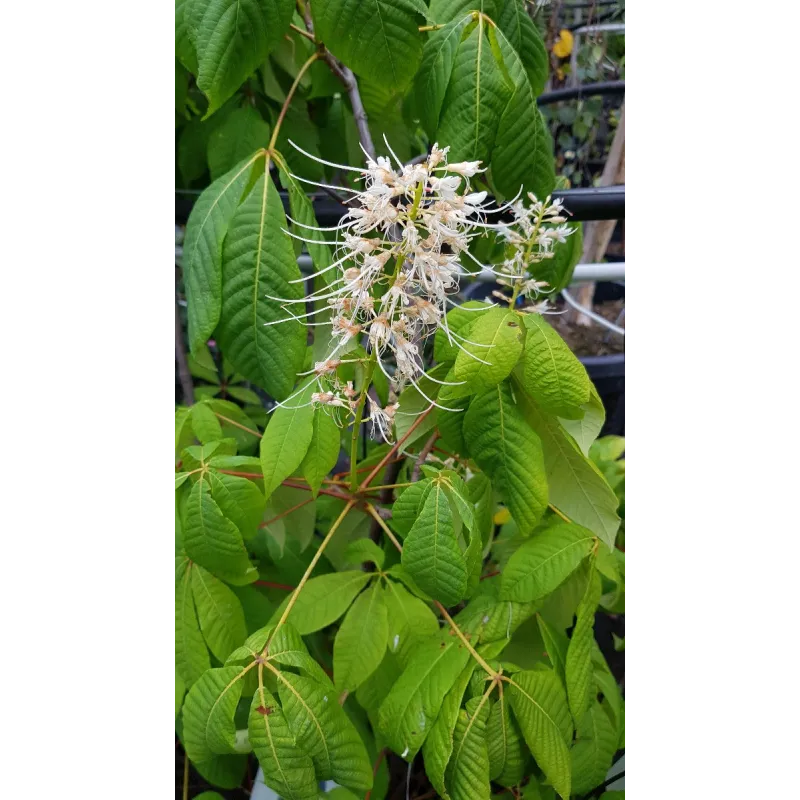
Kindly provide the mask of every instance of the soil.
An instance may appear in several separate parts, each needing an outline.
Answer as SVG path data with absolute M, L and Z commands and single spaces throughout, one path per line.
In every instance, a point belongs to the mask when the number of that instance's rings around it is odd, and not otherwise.
M 582 326 L 568 320 L 567 314 L 548 315 L 547 320 L 558 332 L 577 356 L 594 356 L 624 353 L 624 339 L 592 321 L 589 326 Z M 619 316 L 624 308 L 624 298 L 609 302 L 594 304 L 591 308 L 599 315 L 623 328 L 625 327 L 625 320 L 618 321 Z M 559 311 L 564 309 L 563 303 L 558 303 Z

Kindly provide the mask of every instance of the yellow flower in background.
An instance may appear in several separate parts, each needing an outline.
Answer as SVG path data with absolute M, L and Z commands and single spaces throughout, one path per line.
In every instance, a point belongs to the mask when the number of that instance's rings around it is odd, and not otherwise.
M 510 521 L 511 517 L 509 510 L 506 508 L 502 508 L 496 512 L 493 518 L 493 525 L 502 525 Z
M 553 54 L 559 58 L 566 58 L 571 54 L 573 46 L 573 35 L 568 29 L 562 29 L 559 33 L 559 37 L 554 44 L 552 50 Z

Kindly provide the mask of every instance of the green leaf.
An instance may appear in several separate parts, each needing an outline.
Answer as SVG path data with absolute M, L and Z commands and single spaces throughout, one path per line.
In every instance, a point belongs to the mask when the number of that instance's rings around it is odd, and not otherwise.
M 581 719 L 590 706 L 596 694 L 592 656 L 595 644 L 593 631 L 596 611 L 600 595 L 600 581 L 596 571 L 592 568 L 585 593 L 577 610 L 577 619 L 571 635 L 566 655 L 565 674 L 570 710 L 576 723 Z
M 312 7 L 317 35 L 334 55 L 360 75 L 366 75 L 383 85 L 402 91 L 410 84 L 420 62 L 423 45 L 422 34 L 418 31 L 420 10 L 418 4 L 408 0 L 315 0 Z
M 496 4 L 499 0 L 430 0 L 428 17 L 430 24 L 444 24 L 463 17 L 471 11 L 481 11 L 492 19 L 496 19 L 497 13 Z
M 256 154 L 243 162 L 214 182 L 202 193 L 193 207 L 188 220 L 184 239 L 182 264 L 188 309 L 188 337 L 192 352 L 201 347 L 213 333 L 219 321 L 222 303 L 222 252 L 224 239 L 249 180 L 251 169 L 260 155 Z
M 571 781 L 569 743 L 572 737 L 572 724 L 563 687 L 554 672 L 547 670 L 530 670 L 516 673 L 511 679 L 508 692 L 514 714 L 528 746 L 546 777 L 560 796 L 566 800 L 570 795 Z
M 573 779 L 572 791 L 577 794 L 584 794 L 601 785 L 605 779 L 617 748 L 617 737 L 610 719 L 599 703 L 593 703 L 578 723 L 576 740 L 571 751 L 571 767 Z
M 194 565 L 192 572 L 192 590 L 202 632 L 209 649 L 220 662 L 224 662 L 230 653 L 244 641 L 247 636 L 244 613 L 237 597 L 228 587 L 199 565 Z
M 227 519 L 234 523 L 245 540 L 249 540 L 256 535 L 265 507 L 265 499 L 258 487 L 250 479 L 225 474 L 214 471 L 209 471 L 208 478 L 211 488 L 211 495 Z
M 177 562 L 177 571 L 175 609 L 175 655 L 176 671 L 189 689 L 210 666 L 210 659 L 200 629 L 191 590 L 192 572 L 198 567 L 190 565 L 186 557 L 178 557 Z
M 435 482 L 423 506 L 417 519 L 406 538 L 401 558 L 404 566 L 421 589 L 447 606 L 453 606 L 465 596 L 467 587 L 467 566 L 456 537 L 451 509 L 441 483 Z
M 422 61 L 415 78 L 415 97 L 423 126 L 430 137 L 434 136 L 438 127 L 440 113 L 450 79 L 456 55 L 464 30 L 471 20 L 468 15 L 448 23 L 443 28 L 431 32 L 423 48 Z
M 465 309 L 492 308 L 488 304 L 482 301 L 468 301 L 452 309 L 447 313 L 445 319 L 447 327 L 442 326 L 438 327 L 434 336 L 434 359 L 439 362 L 454 362 L 460 351 L 454 340 L 448 339 L 447 332 L 458 334 L 462 337 L 469 338 L 469 331 L 472 327 L 484 313 L 477 311 L 469 311 Z
M 306 677 L 283 672 L 279 676 L 279 693 L 285 717 L 299 747 L 312 757 L 318 779 L 332 779 L 337 783 L 358 791 L 364 791 L 372 788 L 372 769 L 366 749 L 353 724 L 340 706 L 335 695 L 325 685 Z
M 510 713 L 505 694 L 500 694 L 496 703 L 492 706 L 487 724 L 487 732 L 488 753 L 490 769 L 489 774 L 490 779 L 507 788 L 520 783 L 525 774 L 526 753 L 524 747 L 521 733 L 516 722 Z
M 584 366 L 575 356 L 561 337 L 539 314 L 525 314 L 523 319 L 526 332 L 524 349 L 522 378 L 525 389 L 541 408 L 548 412 L 567 419 L 581 419 L 584 414 L 582 406 L 590 400 L 591 382 Z
M 505 0 L 496 20 L 499 27 L 524 64 L 534 96 L 539 96 L 544 89 L 549 71 L 549 60 L 547 50 L 539 30 L 529 15 L 524 0 Z
M 219 422 L 212 411 L 209 406 L 203 403 L 197 403 L 191 407 L 191 424 L 197 438 L 204 444 L 217 440 L 222 438 L 222 430 Z
M 205 791 L 200 794 L 194 796 L 193 800 L 225 800 L 222 795 L 217 792 L 213 791 Z
M 425 478 L 403 490 L 397 498 L 392 509 L 392 528 L 403 538 L 408 534 L 414 524 L 433 485 L 431 479 Z
M 385 559 L 385 553 L 376 543 L 369 539 L 359 539 L 349 544 L 345 551 L 345 559 L 349 564 L 358 565 L 369 562 L 374 563 L 379 570 L 383 566 Z
M 208 163 L 212 181 L 216 179 L 234 167 L 237 163 L 253 154 L 257 149 L 267 147 L 270 136 L 270 128 L 256 109 L 249 105 L 234 110 L 211 132 L 208 142 Z
M 328 626 L 337 620 L 348 608 L 356 596 L 371 578 L 370 574 L 358 570 L 333 573 L 312 578 L 306 583 L 289 616 L 289 620 L 302 635 L 307 635 Z
M 313 421 L 314 411 L 311 406 L 305 405 L 305 392 L 292 401 L 296 405 L 292 407 L 279 407 L 273 412 L 272 417 L 262 437 L 260 447 L 260 457 L 264 481 L 265 495 L 268 499 L 280 484 L 300 467 L 311 443 L 313 432 Z
M 228 386 L 226 390 L 230 396 L 243 403 L 261 406 L 261 400 L 255 392 L 245 387 L 235 386 Z
M 548 505 L 548 486 L 545 476 L 545 468 L 541 445 L 538 437 L 527 423 L 514 401 L 510 386 L 505 382 L 475 397 L 471 402 L 464 418 L 464 435 L 470 454 L 482 470 L 489 475 L 523 534 L 528 535 L 537 525 Z
M 489 760 L 486 737 L 486 725 L 489 714 L 488 696 L 483 698 L 475 697 L 468 701 L 465 709 L 459 710 L 453 737 L 453 753 L 447 768 L 447 782 L 452 800 L 489 800 L 490 795 L 489 774 Z
M 202 761 L 214 755 L 237 752 L 234 719 L 234 714 L 242 692 L 245 668 L 237 665 L 208 670 L 192 687 L 186 697 L 183 714 L 183 742 L 187 754 L 193 762 Z
M 438 140 L 450 146 L 449 160 L 453 162 L 470 159 L 487 162 L 494 146 L 498 125 L 511 93 L 510 89 L 492 52 L 491 46 L 485 33 L 486 23 L 482 16 L 469 35 L 461 43 L 457 52 L 441 113 L 437 134 Z
M 457 381 L 466 381 L 471 392 L 476 393 L 490 389 L 508 376 L 516 364 L 523 349 L 523 331 L 520 315 L 511 309 L 494 308 L 478 315 L 478 320 L 470 326 L 468 339 L 476 344 L 464 343 L 464 350 L 459 351 L 454 364 L 454 376 Z
M 389 633 L 387 610 L 382 587 L 379 582 L 369 588 L 357 597 L 346 615 L 334 640 L 333 655 L 334 679 L 338 691 L 353 691 L 371 675 L 379 665 L 383 657 Z
M 605 479 L 595 465 L 583 455 L 578 447 L 564 430 L 556 418 L 545 413 L 532 402 L 523 397 L 521 403 L 525 418 L 541 439 L 548 484 L 550 489 L 550 501 L 571 520 L 584 526 L 601 538 L 609 548 L 613 548 L 620 521 L 616 511 L 619 501 Z
M 551 593 L 570 576 L 592 549 L 595 538 L 593 533 L 579 525 L 571 523 L 557 523 L 543 529 L 524 542 L 508 561 L 501 578 L 501 599 L 523 602 L 533 602 Z
M 569 640 L 563 631 L 557 628 L 552 627 L 540 614 L 537 614 L 537 622 L 543 641 L 545 645 L 546 653 L 556 673 L 562 681 L 565 681 L 566 657 Z
M 184 697 L 186 690 L 186 686 L 176 669 L 175 678 L 175 717 L 177 718 L 182 706 Z
M 290 392 L 303 362 L 306 348 L 306 329 L 300 322 L 292 320 L 275 326 L 265 324 L 289 318 L 279 302 L 266 296 L 298 300 L 303 297 L 302 283 L 289 283 L 301 277 L 290 240 L 282 231 L 287 225 L 282 203 L 271 178 L 263 174 L 234 215 L 223 247 L 222 288 L 222 308 L 218 337 L 227 358 L 246 379 L 264 388 L 276 399 L 284 399 Z
M 312 434 L 310 444 L 300 467 L 301 472 L 311 487 L 313 496 L 316 497 L 324 478 L 327 477 L 337 462 L 340 450 L 340 431 L 331 416 L 321 406 L 313 409 Z
M 491 164 L 493 182 L 500 193 L 507 197 L 515 196 L 521 187 L 533 192 L 538 198 L 544 198 L 551 193 L 555 185 L 554 159 L 550 135 L 536 103 L 536 95 L 522 61 L 501 30 L 496 30 L 497 40 L 504 64 L 513 83 L 513 94 L 504 109 L 498 125 Z
M 440 711 L 445 694 L 450 689 L 470 658 L 469 653 L 457 637 L 445 633 L 423 641 L 412 656 L 406 668 L 392 687 L 379 709 L 379 727 L 391 749 L 400 754 L 410 763 L 422 745 Z
M 201 762 L 193 762 L 193 765 L 199 774 L 209 783 L 220 788 L 231 789 L 240 787 L 244 779 L 247 767 L 248 755 L 217 755 Z
M 193 487 L 187 499 L 184 521 L 184 545 L 187 555 L 193 560 L 227 582 L 236 585 L 242 585 L 250 583 L 258 577 L 258 572 L 250 562 L 239 530 L 231 520 L 226 518 L 213 498 L 209 486 L 202 478 Z
M 176 0 L 175 7 L 175 54 L 177 58 L 189 72 L 196 74 L 198 69 L 197 64 L 197 57 L 189 35 L 187 14 L 192 4 L 192 0 Z
M 603 427 L 605 420 L 605 409 L 594 385 L 590 383 L 590 400 L 581 407 L 585 414 L 580 420 L 573 420 L 560 418 L 559 421 L 568 434 L 572 437 L 585 457 L 590 455 L 590 449 Z
M 198 58 L 197 84 L 209 100 L 208 116 L 221 107 L 224 102 L 234 94 L 245 80 L 266 58 L 269 52 L 278 42 L 288 28 L 294 7 L 292 0 L 191 0 L 191 20 L 196 29 L 193 36 Z
M 388 615 L 388 650 L 396 656 L 402 668 L 406 667 L 419 642 L 439 632 L 439 626 L 436 616 L 424 602 L 410 593 L 402 584 L 389 580 L 385 594 L 385 599 Z
M 259 685 L 251 705 L 248 724 L 250 742 L 263 770 L 265 783 L 287 800 L 317 800 L 319 792 L 312 759 L 297 746 L 283 711 L 275 699 L 263 686 Z
M 453 749 L 453 735 L 463 697 L 476 665 L 471 661 L 457 678 L 452 688 L 448 690 L 442 703 L 441 709 L 430 732 L 423 745 L 423 754 L 426 773 L 433 786 L 444 800 L 451 800 L 445 786 L 445 774 Z

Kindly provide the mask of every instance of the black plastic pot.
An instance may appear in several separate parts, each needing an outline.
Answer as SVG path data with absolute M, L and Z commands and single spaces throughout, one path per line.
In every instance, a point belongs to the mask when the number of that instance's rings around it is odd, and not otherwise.
M 606 411 L 606 420 L 600 435 L 615 435 L 624 436 L 625 427 L 624 420 L 625 362 L 625 355 L 623 353 L 598 356 L 586 356 L 578 358 L 584 365 L 600 396 Z

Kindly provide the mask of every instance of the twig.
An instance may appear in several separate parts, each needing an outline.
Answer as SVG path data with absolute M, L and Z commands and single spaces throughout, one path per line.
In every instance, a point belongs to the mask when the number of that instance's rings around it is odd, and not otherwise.
M 269 520 L 260 523 L 259 527 L 264 528 L 290 514 L 296 510 L 312 502 L 316 499 L 312 497 L 299 503 Z
M 416 429 L 424 420 L 435 406 L 431 405 L 417 417 L 404 436 L 393 445 L 388 452 L 367 476 L 359 488 L 360 491 L 367 487 L 383 467 L 394 455 Z
M 252 429 L 225 416 L 214 411 L 215 416 L 220 419 L 230 424 L 259 438 L 263 437 L 259 431 Z
M 291 23 L 289 27 L 296 32 L 301 35 L 309 39 L 313 42 L 315 42 L 315 39 L 313 35 L 299 27 Z
M 434 431 L 421 450 L 415 463 L 411 473 L 411 483 L 416 483 L 419 479 L 421 468 L 434 446 L 439 436 L 439 431 Z
M 264 654 L 268 653 L 268 648 L 278 629 L 285 623 L 303 588 L 334 534 L 346 516 L 356 503 L 355 499 L 351 499 L 347 504 L 331 527 L 321 543 L 294 592 L 291 596 L 287 605 L 283 613 L 264 648 Z
M 377 774 L 378 770 L 386 754 L 386 748 L 383 748 L 379 753 L 373 767 L 373 781 Z M 364 800 L 370 800 L 372 791 L 372 788 L 365 793 Z
M 183 800 L 188 800 L 189 786 L 189 758 L 184 749 L 184 763 L 183 786 L 183 792 L 182 794 Z
M 392 503 L 395 485 L 392 484 L 396 479 L 402 467 L 404 459 L 401 459 L 389 462 L 384 475 L 385 485 L 380 487 L 380 493 L 377 499 L 379 503 L 384 504 Z M 370 539 L 378 543 L 380 536 L 380 526 L 374 519 L 371 524 L 369 533 Z M 366 487 L 361 491 L 368 491 L 379 487 Z

